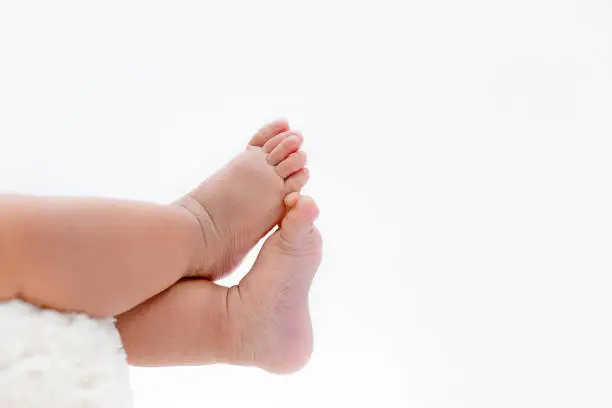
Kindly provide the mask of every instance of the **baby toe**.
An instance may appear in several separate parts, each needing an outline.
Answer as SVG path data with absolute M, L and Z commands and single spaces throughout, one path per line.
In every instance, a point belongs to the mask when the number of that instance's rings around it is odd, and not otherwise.
M 275 166 L 285 159 L 291 154 L 299 150 L 303 142 L 303 138 L 299 135 L 293 134 L 283 140 L 268 154 L 268 158 L 267 160 L 268 164 Z
M 252 138 L 249 143 L 250 146 L 262 147 L 266 142 L 275 136 L 289 129 L 289 125 L 287 121 L 283 119 L 280 119 L 267 124 L 260 129 L 258 131 Z
M 302 169 L 293 174 L 285 180 L 285 189 L 287 193 L 298 192 L 305 186 L 309 179 L 310 175 L 308 168 L 302 168 Z
M 282 142 L 290 136 L 297 136 L 300 140 L 300 145 L 302 144 L 303 138 L 301 134 L 293 130 L 289 130 L 281 133 L 273 137 L 266 142 L 263 147 L 264 152 L 269 154 Z
M 303 151 L 298 151 L 291 154 L 284 160 L 279 163 L 276 167 L 276 173 L 281 177 L 285 179 L 294 173 L 301 169 L 305 167 L 307 163 L 307 154 Z

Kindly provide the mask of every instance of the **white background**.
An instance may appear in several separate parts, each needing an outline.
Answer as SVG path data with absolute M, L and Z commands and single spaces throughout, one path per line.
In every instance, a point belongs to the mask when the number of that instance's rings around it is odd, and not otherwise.
M 316 343 L 312 364 L 294 377 L 276 377 L 254 369 L 221 366 L 132 370 L 137 408 L 223 406 L 311 407 L 327 405 L 359 407 L 612 407 L 612 279 L 612 163 L 612 5 L 609 1 L 581 0 L 339 2 L 335 1 L 164 2 L 29 2 L 1 0 L 0 7 L 0 189 L 35 194 L 96 195 L 166 202 L 179 196 L 238 152 L 259 125 L 282 115 L 305 134 L 313 178 L 306 192 L 317 198 L 322 210 L 319 226 L 325 236 L 325 259 L 311 294 Z

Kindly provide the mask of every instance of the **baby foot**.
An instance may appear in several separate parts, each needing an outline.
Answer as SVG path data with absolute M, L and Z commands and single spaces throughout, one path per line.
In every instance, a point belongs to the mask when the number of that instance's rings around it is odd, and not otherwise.
M 190 193 L 175 203 L 189 210 L 196 218 L 202 231 L 205 249 L 197 258 L 187 276 L 197 276 L 216 280 L 229 273 L 240 263 L 249 250 L 279 222 L 284 212 L 283 198 L 289 193 L 300 191 L 307 182 L 309 175 L 306 167 L 306 154 L 300 148 L 304 139 L 299 133 L 289 130 L 288 122 L 280 120 L 270 123 L 259 130 L 249 143 L 246 150 L 235 158 L 227 165 L 202 183 Z
M 230 322 L 236 341 L 233 348 L 231 364 L 253 365 L 274 373 L 290 373 L 298 370 L 307 363 L 312 352 L 313 338 L 308 303 L 308 293 L 316 271 L 320 263 L 322 244 L 320 235 L 313 222 L 318 214 L 318 209 L 314 201 L 308 197 L 301 197 L 296 192 L 288 196 L 285 201 L 289 209 L 278 230 L 266 240 L 252 269 L 238 285 L 229 289 L 227 293 L 227 308 Z

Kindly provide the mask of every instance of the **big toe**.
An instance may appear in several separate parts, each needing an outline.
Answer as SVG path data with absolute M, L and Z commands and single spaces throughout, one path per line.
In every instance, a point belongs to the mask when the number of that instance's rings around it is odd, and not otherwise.
M 284 242 L 291 244 L 292 248 L 300 247 L 316 251 L 320 249 L 320 236 L 314 225 L 314 222 L 318 216 L 319 212 L 318 206 L 312 198 L 307 196 L 302 196 L 297 193 L 291 193 L 286 197 L 285 203 L 289 209 L 281 223 L 281 227 L 280 231 Z

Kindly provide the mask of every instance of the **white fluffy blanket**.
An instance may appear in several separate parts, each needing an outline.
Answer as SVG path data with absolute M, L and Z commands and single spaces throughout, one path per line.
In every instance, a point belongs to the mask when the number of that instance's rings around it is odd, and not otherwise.
M 129 382 L 129 371 L 120 337 L 115 327 L 113 319 L 94 319 L 82 314 L 59 313 L 52 310 L 44 310 L 27 303 L 17 300 L 0 304 L 0 408 L 31 408 L 35 407 L 56 408 L 128 408 L 132 406 L 132 397 Z

